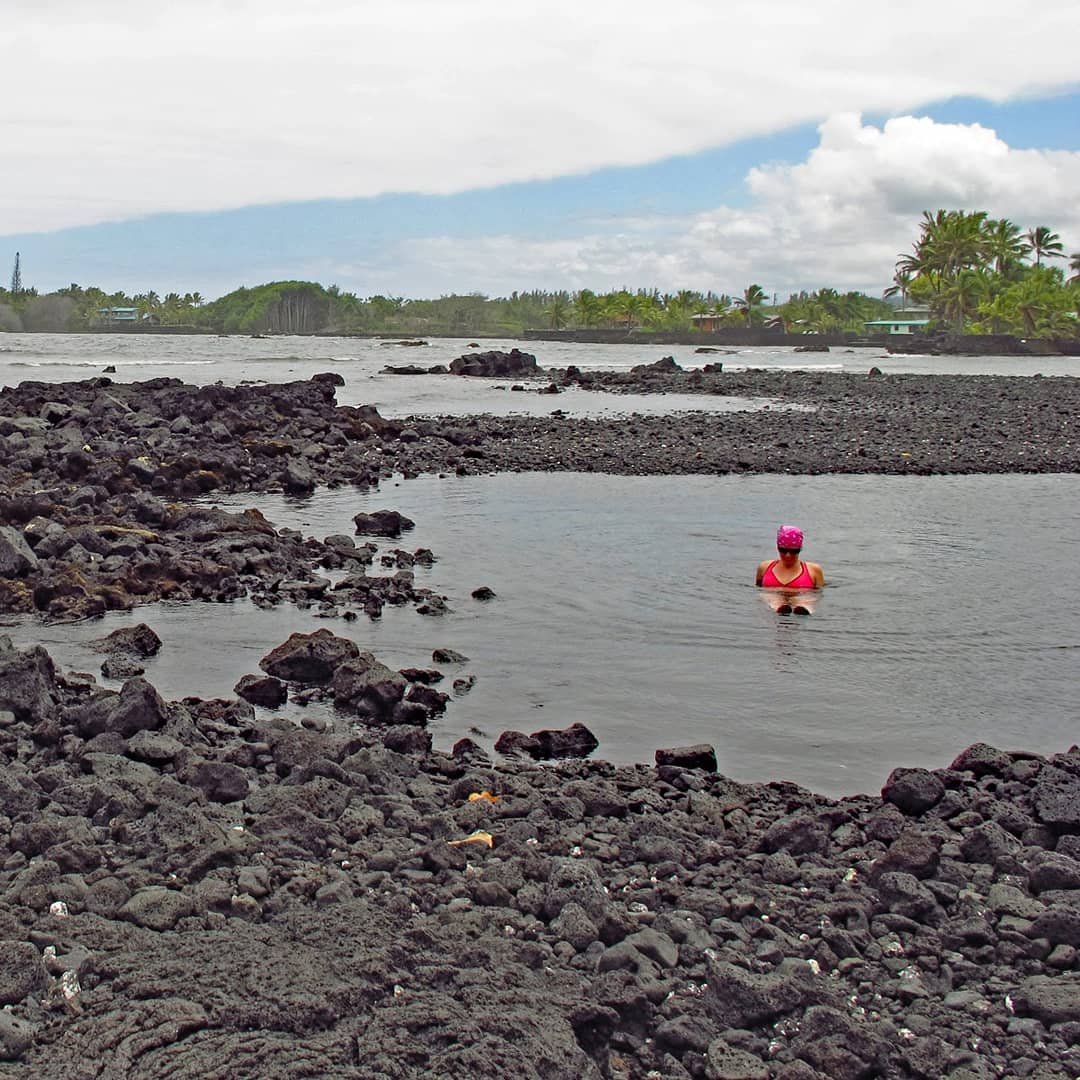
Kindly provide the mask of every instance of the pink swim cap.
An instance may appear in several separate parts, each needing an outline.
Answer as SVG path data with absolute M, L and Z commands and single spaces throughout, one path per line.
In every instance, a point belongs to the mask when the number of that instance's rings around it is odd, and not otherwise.
M 803 545 L 804 536 L 802 530 L 797 527 L 790 525 L 781 525 L 777 532 L 777 548 L 789 548 L 800 549 Z

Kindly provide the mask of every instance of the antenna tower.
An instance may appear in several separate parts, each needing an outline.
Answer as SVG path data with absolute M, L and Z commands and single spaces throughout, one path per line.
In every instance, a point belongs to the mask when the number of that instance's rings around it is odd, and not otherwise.
M 20 266 L 20 253 L 16 252 L 13 272 L 11 282 L 10 294 L 12 299 L 17 298 L 22 291 L 22 284 Z

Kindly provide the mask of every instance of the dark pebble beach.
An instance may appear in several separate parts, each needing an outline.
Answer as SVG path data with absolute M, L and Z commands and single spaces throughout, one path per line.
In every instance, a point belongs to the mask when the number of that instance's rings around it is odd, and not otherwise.
M 449 708 L 464 662 L 449 639 L 426 669 L 393 670 L 349 641 L 344 624 L 404 604 L 438 620 L 442 598 L 416 584 L 411 568 L 438 555 L 407 544 L 411 523 L 393 510 L 357 517 L 355 535 L 317 539 L 279 528 L 256 512 L 230 513 L 192 501 L 213 492 L 314 492 L 318 486 L 373 488 L 395 474 L 562 470 L 626 473 L 1074 473 L 1080 470 L 1080 379 L 686 371 L 657 366 L 625 374 L 552 371 L 522 380 L 518 392 L 550 394 L 551 416 L 385 419 L 371 408 L 336 405 L 334 375 L 281 386 L 191 387 L 174 380 L 24 384 L 0 391 L 0 603 L 9 618 L 82 620 L 163 600 L 320 606 L 329 628 L 283 640 L 226 700 L 200 698 L 197 671 L 183 700 L 165 701 L 144 675 L 144 662 L 168 645 L 142 625 L 101 638 L 102 674 L 123 682 L 113 691 L 91 674 L 61 670 L 41 645 L 19 650 L 0 637 L 0 815 L 0 1076 L 84 1078 L 504 1077 L 525 1078 L 945 1078 L 1078 1077 L 1080 1068 L 1080 750 L 1044 756 L 979 743 L 932 771 L 897 762 L 882 791 L 831 800 L 787 782 L 742 785 L 718 773 L 711 746 L 658 745 L 655 759 L 624 767 L 589 758 L 591 733 L 562 716 L 541 732 L 504 732 L 494 756 L 465 739 L 448 752 L 434 751 L 428 725 Z M 753 411 L 581 420 L 559 415 L 559 392 L 570 387 L 632 393 L 693 393 L 768 400 Z M 297 724 L 274 715 L 284 700 L 332 702 L 336 721 Z

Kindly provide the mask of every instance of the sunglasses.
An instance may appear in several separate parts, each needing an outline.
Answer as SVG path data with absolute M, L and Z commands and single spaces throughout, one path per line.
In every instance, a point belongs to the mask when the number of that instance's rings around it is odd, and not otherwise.
M 781 555 L 798 555 L 802 548 L 779 547 L 777 549 Z

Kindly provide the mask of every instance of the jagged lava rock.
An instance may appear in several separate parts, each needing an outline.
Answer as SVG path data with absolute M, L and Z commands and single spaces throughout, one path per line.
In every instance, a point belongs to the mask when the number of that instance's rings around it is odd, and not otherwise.
M 306 683 L 328 683 L 342 664 L 359 656 L 360 651 L 353 641 L 335 635 L 326 628 L 308 634 L 295 633 L 260 660 L 259 667 L 269 675 L 280 680 Z

